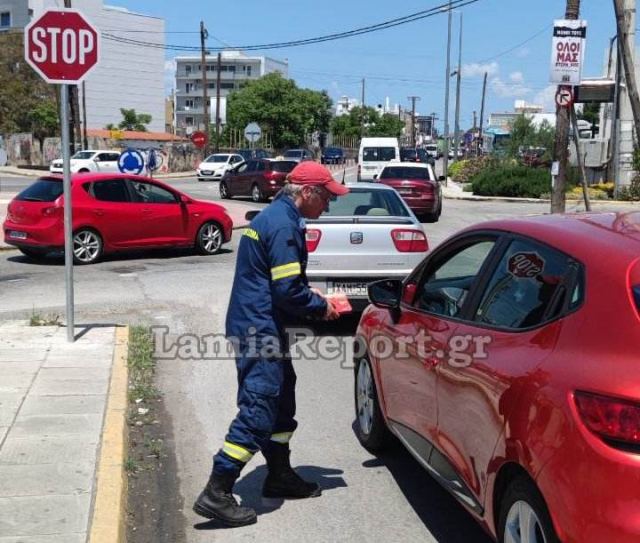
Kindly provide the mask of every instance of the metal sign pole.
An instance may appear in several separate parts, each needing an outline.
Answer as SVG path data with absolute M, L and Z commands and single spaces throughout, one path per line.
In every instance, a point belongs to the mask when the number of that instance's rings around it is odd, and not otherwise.
M 72 202 L 71 189 L 70 162 L 69 150 L 70 136 L 69 132 L 68 111 L 68 102 L 69 88 L 67 84 L 62 84 L 60 93 L 61 121 L 63 168 L 64 221 L 65 255 L 65 273 L 67 340 L 69 342 L 74 342 L 75 338 L 74 329 L 74 301 L 73 278 Z

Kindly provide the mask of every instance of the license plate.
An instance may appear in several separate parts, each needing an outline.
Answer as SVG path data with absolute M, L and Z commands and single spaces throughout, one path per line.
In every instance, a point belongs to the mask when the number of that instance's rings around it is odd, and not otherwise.
M 397 189 L 397 192 L 402 195 L 410 195 L 414 192 L 410 189 Z
M 27 233 L 18 231 L 9 231 L 8 237 L 14 239 L 26 239 L 27 237 Z
M 328 294 L 343 293 L 348 296 L 367 296 L 367 283 L 357 282 L 330 282 L 328 285 Z

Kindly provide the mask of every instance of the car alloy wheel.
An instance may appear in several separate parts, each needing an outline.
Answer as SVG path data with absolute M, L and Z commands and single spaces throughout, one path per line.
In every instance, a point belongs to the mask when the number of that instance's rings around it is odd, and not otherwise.
M 264 199 L 262 192 L 260 188 L 257 184 L 254 184 L 252 188 L 251 195 L 253 201 L 257 203 L 262 202 Z
M 73 257 L 76 264 L 90 264 L 96 262 L 102 254 L 103 246 L 102 239 L 94 230 L 84 229 L 76 232 L 73 237 Z
M 207 255 L 212 255 L 218 252 L 222 246 L 223 240 L 222 229 L 216 223 L 210 222 L 204 224 L 199 230 L 197 238 L 197 246 L 199 253 Z
M 224 181 L 221 181 L 219 187 L 219 191 L 221 199 L 226 199 L 230 198 L 230 197 L 227 185 Z
M 519 476 L 509 485 L 500 503 L 498 531 L 499 535 L 498 540 L 502 543 L 560 543 L 553 527 L 547 507 L 542 496 L 534 483 L 524 476 Z
M 368 358 L 362 358 L 356 361 L 355 390 L 356 432 L 358 439 L 364 447 L 373 452 L 383 449 L 389 443 L 391 436 L 387 427 L 380 409 L 375 383 Z

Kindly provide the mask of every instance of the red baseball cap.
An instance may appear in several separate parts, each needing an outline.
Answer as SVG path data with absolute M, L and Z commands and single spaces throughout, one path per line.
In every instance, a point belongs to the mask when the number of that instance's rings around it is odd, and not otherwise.
M 322 165 L 313 161 L 303 161 L 296 166 L 287 176 L 287 180 L 293 184 L 304 185 L 322 186 L 333 195 L 338 196 L 344 195 L 349 192 L 349 188 L 335 181 L 330 171 Z

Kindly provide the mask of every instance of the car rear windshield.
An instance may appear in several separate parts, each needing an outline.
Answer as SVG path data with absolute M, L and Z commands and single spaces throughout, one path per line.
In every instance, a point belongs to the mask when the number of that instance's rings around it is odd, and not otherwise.
M 409 212 L 396 192 L 389 190 L 380 190 L 360 188 L 352 188 L 349 193 L 334 200 L 330 201 L 329 206 L 327 211 L 323 212 L 322 216 L 397 216 L 404 217 L 409 216 Z
M 76 153 L 70 158 L 75 159 L 84 160 L 91 159 L 92 157 L 95 153 L 92 151 L 80 151 Z
M 228 155 L 214 155 L 216 156 L 211 156 L 206 159 L 206 162 L 213 162 L 218 163 L 227 162 L 228 158 Z
M 303 153 L 303 151 L 286 151 L 284 154 L 285 157 L 296 158 L 298 157 L 302 157 Z
M 416 158 L 418 152 L 414 149 L 404 149 L 400 152 L 402 160 L 403 159 L 408 159 L 412 160 Z
M 430 178 L 428 168 L 407 167 L 396 166 L 392 167 L 388 167 L 384 168 L 380 175 L 379 179 L 412 179 L 429 180 Z
M 283 173 L 287 173 L 291 171 L 297 164 L 297 162 L 291 161 L 272 161 L 271 164 L 271 170 L 276 172 Z
M 63 194 L 63 184 L 61 181 L 52 179 L 40 179 L 17 195 L 15 199 L 21 201 L 31 201 L 52 202 L 54 201 Z
M 343 154 L 343 150 L 340 148 L 336 148 L 330 147 L 325 149 L 325 153 L 326 155 L 330 154 L 337 155 L 341 155 Z
M 363 150 L 363 161 L 388 161 L 392 160 L 396 158 L 396 151 L 394 147 L 364 147 Z

